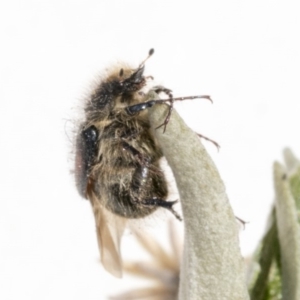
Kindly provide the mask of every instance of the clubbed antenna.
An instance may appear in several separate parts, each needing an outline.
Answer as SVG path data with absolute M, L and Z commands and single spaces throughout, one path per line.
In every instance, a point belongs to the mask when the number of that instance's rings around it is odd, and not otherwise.
M 154 51 L 154 49 L 152 47 L 149 51 L 149 57 L 153 55 Z
M 154 50 L 155 49 L 151 48 L 148 53 L 148 55 L 144 61 L 143 60 L 139 67 L 140 70 L 144 65 L 147 60 L 153 55 L 154 51 Z

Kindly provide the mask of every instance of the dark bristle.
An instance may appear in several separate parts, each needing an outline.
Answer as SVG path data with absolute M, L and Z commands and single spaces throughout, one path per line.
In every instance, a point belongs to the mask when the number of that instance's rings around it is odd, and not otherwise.
M 154 49 L 152 47 L 149 51 L 149 56 L 153 55 L 154 51 Z
M 123 67 L 122 69 L 121 67 L 119 74 L 120 77 L 122 77 L 124 73 Z

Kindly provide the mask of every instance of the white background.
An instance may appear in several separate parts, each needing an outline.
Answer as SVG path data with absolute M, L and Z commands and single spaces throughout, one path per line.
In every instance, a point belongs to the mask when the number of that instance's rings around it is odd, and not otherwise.
M 155 48 L 155 53 L 146 66 L 146 73 L 154 76 L 156 80 L 173 90 L 175 95 L 210 94 L 214 101 L 213 105 L 204 100 L 187 101 L 176 105 L 180 114 L 193 129 L 216 140 L 221 146 L 220 153 L 209 143 L 204 142 L 217 165 L 224 181 L 235 213 L 239 217 L 250 222 L 241 233 L 241 247 L 244 255 L 250 255 L 264 230 L 266 219 L 273 200 L 272 166 L 273 160 L 281 160 L 282 149 L 287 146 L 300 153 L 299 127 L 300 97 L 299 81 L 300 65 L 300 25 L 298 1 L 123 1 L 88 0 L 84 1 L 51 0 L 43 1 L 2 1 L 0 8 L 0 180 L 1 184 L 0 219 L 0 299 L 105 299 L 106 295 L 117 294 L 122 288 L 129 289 L 135 284 L 127 278 L 119 281 L 103 271 L 99 261 L 93 219 L 89 203 L 78 196 L 70 170 L 72 163 L 72 146 L 65 127 L 75 117 L 90 83 L 101 70 L 119 59 L 137 66 L 145 57 L 150 48 Z M 136 258 L 143 257 L 137 252 L 133 252 Z

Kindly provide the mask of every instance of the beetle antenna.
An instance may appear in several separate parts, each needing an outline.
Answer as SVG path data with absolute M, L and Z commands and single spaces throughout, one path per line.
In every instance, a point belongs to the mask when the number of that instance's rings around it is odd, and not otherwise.
M 148 53 L 148 55 L 142 62 L 139 66 L 139 69 L 143 67 L 146 61 L 153 55 L 154 51 L 154 50 L 155 49 L 151 48 Z

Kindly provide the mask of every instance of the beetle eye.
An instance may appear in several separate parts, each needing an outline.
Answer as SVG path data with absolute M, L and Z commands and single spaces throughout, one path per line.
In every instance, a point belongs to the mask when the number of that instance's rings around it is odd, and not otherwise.
M 84 137 L 87 142 L 96 142 L 98 138 L 98 133 L 97 129 L 93 126 L 92 126 L 88 128 L 82 132 L 82 133 Z

